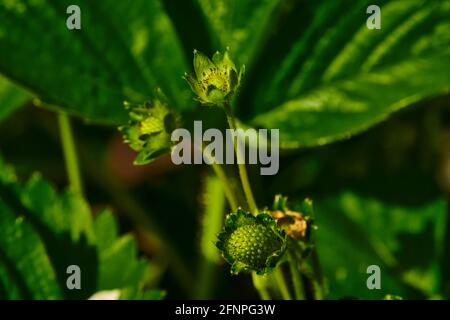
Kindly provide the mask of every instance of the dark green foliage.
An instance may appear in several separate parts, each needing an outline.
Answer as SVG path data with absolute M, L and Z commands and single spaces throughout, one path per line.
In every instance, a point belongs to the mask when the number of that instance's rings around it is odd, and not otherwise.
M 134 239 L 130 236 L 118 237 L 115 219 L 108 210 L 99 213 L 95 220 L 91 216 L 91 212 L 84 199 L 79 195 L 68 192 L 58 195 L 49 184 L 38 175 L 34 175 L 25 185 L 18 183 L 12 168 L 5 165 L 0 158 L 0 287 L 1 299 L 86 299 L 98 291 L 118 289 L 133 290 L 133 294 L 128 293 L 128 298 L 141 298 L 145 294 L 142 290 L 145 283 L 148 262 L 137 257 L 137 249 Z M 69 290 L 66 285 L 67 274 L 66 270 L 69 265 L 78 265 L 82 273 L 82 290 Z
M 193 120 L 204 119 L 204 128 L 226 128 L 223 111 L 200 106 L 195 97 L 204 103 L 230 101 L 241 127 L 280 129 L 281 158 L 278 176 L 259 176 L 255 167 L 249 166 L 251 183 L 259 208 L 269 207 L 275 194 L 286 193 L 293 204 L 291 210 L 311 215 L 301 198 L 313 198 L 315 231 L 308 251 L 317 249 L 326 290 L 325 298 L 355 297 L 365 299 L 450 298 L 450 225 L 448 216 L 449 182 L 450 0 L 380 0 L 382 29 L 368 30 L 366 9 L 373 1 L 335 0 L 179 0 L 57 0 L 0 0 L 0 151 L 23 177 L 38 169 L 25 184 L 0 159 L 0 299 L 86 299 L 98 291 L 120 289 L 122 299 L 161 299 L 165 292 L 151 289 L 157 283 L 176 299 L 200 295 L 206 298 L 253 298 L 255 293 L 244 281 L 222 270 L 212 239 L 220 227 L 219 218 L 228 210 L 220 187 L 202 191 L 205 166 L 172 166 L 167 155 L 171 147 L 170 132 L 179 125 L 192 131 Z M 257 218 L 241 212 L 228 217 L 219 245 L 233 272 L 254 270 L 264 274 L 282 263 L 285 241 L 271 216 Z M 94 208 L 110 203 L 120 218 L 120 226 L 108 209 L 93 216 L 85 198 L 72 192 L 57 192 L 47 179 L 64 188 L 67 184 L 55 120 L 50 112 L 66 112 L 75 120 L 75 132 L 87 198 Z M 231 79 L 214 72 L 214 83 L 203 92 L 195 85 L 202 79 L 191 66 L 193 48 L 212 58 L 216 51 L 229 53 L 235 64 L 226 67 L 234 72 Z M 83 273 L 83 290 L 73 292 L 65 287 L 66 266 L 72 264 L 80 265 Z M 66 28 L 66 7 L 75 4 L 81 7 L 82 29 L 70 31 Z M 382 290 L 367 290 L 367 266 L 375 264 L 382 269 Z M 131 235 L 121 235 L 130 229 L 151 231 L 138 239 L 148 255 L 156 258 L 153 264 L 137 257 L 137 243 Z M 224 172 L 240 204 L 245 203 L 231 165 Z M 117 126 L 137 155 L 122 147 Z M 296 266 L 306 283 L 311 272 L 300 263 Z M 196 76 L 187 78 L 197 92 L 193 93 L 182 77 L 186 72 Z M 155 92 L 165 93 L 164 104 L 155 103 L 159 97 Z M 133 158 L 136 164 L 151 164 L 146 167 L 130 168 Z M 245 76 L 241 78 L 237 67 L 246 66 Z M 125 110 L 123 100 L 138 108 Z M 278 201 L 276 208 L 285 212 L 286 206 Z M 250 244 L 262 252 L 246 251 Z M 215 202 L 199 206 L 200 199 Z M 238 215 L 246 221 L 234 221 Z

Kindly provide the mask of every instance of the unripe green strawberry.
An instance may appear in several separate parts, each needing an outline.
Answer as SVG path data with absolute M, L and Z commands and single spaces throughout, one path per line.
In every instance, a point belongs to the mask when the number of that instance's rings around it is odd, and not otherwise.
M 270 215 L 263 213 L 254 216 L 238 208 L 238 211 L 227 216 L 223 232 L 219 234 L 219 240 L 216 245 L 221 251 L 226 261 L 232 265 L 231 270 L 231 274 L 237 274 L 242 271 L 246 272 L 255 271 L 259 274 L 263 274 L 271 271 L 283 255 L 286 248 L 286 238 L 284 232 L 278 228 L 276 222 Z
M 134 150 L 139 152 L 133 164 L 141 165 L 146 164 L 154 160 L 159 156 L 169 151 L 172 145 L 171 136 L 172 131 L 178 127 L 179 121 L 178 114 L 171 110 L 161 98 L 155 98 L 153 100 L 140 105 L 125 103 L 125 107 L 129 112 L 130 119 L 127 125 L 118 128 L 123 134 L 124 142 L 128 144 Z

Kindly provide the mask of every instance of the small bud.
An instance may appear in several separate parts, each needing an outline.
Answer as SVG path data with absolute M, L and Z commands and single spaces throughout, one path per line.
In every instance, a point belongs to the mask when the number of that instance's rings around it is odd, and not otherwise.
M 224 54 L 217 52 L 213 55 L 212 60 L 202 53 L 194 49 L 194 75 L 186 73 L 183 78 L 188 82 L 193 92 L 197 95 L 196 99 L 206 105 L 220 105 L 226 102 L 230 102 L 231 99 L 239 86 L 244 71 L 244 67 L 238 72 L 234 63 L 230 59 L 227 50 Z
M 131 148 L 139 153 L 135 159 L 134 164 L 142 165 L 149 163 L 164 153 L 169 152 L 172 145 L 171 136 L 172 131 L 178 127 L 178 115 L 169 109 L 165 103 L 158 99 L 151 101 L 141 105 L 133 105 L 127 102 L 124 103 L 125 107 L 129 112 L 130 120 L 128 124 L 118 128 L 123 134 L 123 138 L 125 143 L 129 144 Z
M 301 240 L 308 241 L 310 230 L 312 225 L 312 221 L 310 215 L 313 213 L 312 208 L 312 202 L 310 199 L 306 199 L 300 204 L 301 212 L 292 211 L 288 209 L 287 204 L 287 197 L 276 195 L 273 206 L 273 211 L 270 212 L 272 216 L 277 222 L 278 226 L 284 230 L 289 237 L 295 240 Z
M 256 217 L 238 208 L 237 213 L 233 213 L 227 216 L 224 229 L 218 236 L 219 240 L 216 245 L 222 252 L 224 259 L 232 265 L 231 270 L 231 274 L 237 274 L 241 272 L 248 272 L 255 271 L 259 274 L 264 274 L 269 272 L 278 264 L 286 249 L 286 237 L 283 231 L 277 226 L 276 222 L 271 216 L 266 213 L 260 213 Z

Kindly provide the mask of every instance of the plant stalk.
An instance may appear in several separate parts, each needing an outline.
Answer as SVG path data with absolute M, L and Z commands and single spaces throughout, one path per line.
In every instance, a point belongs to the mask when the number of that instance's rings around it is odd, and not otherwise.
M 244 192 L 250 211 L 255 215 L 257 214 L 258 210 L 251 188 L 245 164 L 241 160 L 243 156 L 239 147 L 239 144 L 234 142 L 233 138 L 233 143 L 236 155 L 241 182 Z M 225 101 L 224 108 L 227 118 L 228 123 L 230 128 L 235 131 L 237 127 L 236 126 L 235 118 L 229 103 Z M 236 138 L 239 139 L 239 137 Z
M 281 295 L 284 300 L 292 300 L 292 297 L 289 291 L 283 272 L 280 266 L 273 271 L 273 275 L 277 285 L 280 291 Z
M 315 274 L 314 275 L 315 280 L 314 281 L 313 286 L 314 292 L 314 299 L 317 300 L 322 300 L 324 295 L 323 277 L 322 275 L 320 263 L 317 251 L 316 247 L 315 249 L 314 247 L 311 253 L 312 265 Z
M 223 169 L 220 165 L 214 163 L 213 162 L 212 167 L 217 177 L 221 180 L 225 195 L 232 211 L 235 211 L 238 207 L 237 201 L 231 189 L 231 187 L 225 173 Z
M 79 167 L 79 163 L 76 150 L 72 129 L 69 117 L 66 113 L 62 112 L 58 112 L 58 119 L 60 131 L 60 135 L 62 144 L 65 161 L 66 169 L 68 177 L 70 187 L 73 191 L 83 195 L 82 181 Z
M 254 271 L 252 274 L 252 278 L 253 284 L 259 295 L 262 300 L 270 300 L 271 298 L 269 292 L 268 293 L 266 282 L 263 276 L 258 276 Z
M 302 279 L 297 263 L 295 255 L 289 249 L 287 253 L 288 255 L 288 261 L 290 269 L 293 284 L 294 288 L 295 296 L 296 300 L 305 300 L 304 286 L 303 283 Z
M 218 263 L 220 259 L 220 255 L 213 244 L 216 240 L 218 234 L 222 228 L 225 205 L 225 193 L 222 185 L 222 181 L 217 177 L 213 175 L 208 175 L 205 180 L 203 197 L 204 207 L 204 213 L 202 218 L 201 239 L 200 244 L 201 252 L 194 294 L 194 299 L 209 299 L 213 293 L 217 270 Z
M 228 179 L 221 165 L 216 163 L 215 159 L 212 155 L 206 154 L 204 155 L 209 159 L 214 172 L 221 182 L 224 189 L 225 195 L 232 211 L 235 211 L 238 207 L 238 202 L 232 189 Z M 202 144 L 202 150 L 198 150 L 203 153 L 203 148 L 204 146 Z

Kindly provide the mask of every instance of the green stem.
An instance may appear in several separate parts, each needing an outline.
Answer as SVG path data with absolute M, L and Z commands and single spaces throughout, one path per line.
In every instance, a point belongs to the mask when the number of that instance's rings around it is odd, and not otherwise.
M 314 288 L 314 299 L 317 300 L 322 300 L 324 295 L 323 293 L 324 289 L 323 284 L 323 279 L 320 264 L 318 255 L 316 247 L 315 249 L 314 247 L 311 253 L 312 266 L 315 274 L 314 275 L 313 290 Z
M 70 120 L 67 114 L 63 112 L 58 112 L 58 119 L 62 144 L 64 155 L 66 168 L 68 176 L 70 187 L 73 191 L 82 194 L 83 192 L 82 183 L 78 160 Z
M 240 177 L 245 196 L 250 210 L 256 216 L 258 209 L 255 201 L 253 195 L 249 181 L 247 172 L 245 164 L 240 160 L 243 158 L 238 143 L 235 143 L 233 138 L 234 149 L 235 149 L 239 172 Z M 224 103 L 224 108 L 229 126 L 231 130 L 236 130 L 236 124 L 234 116 L 229 103 Z M 239 139 L 239 137 L 236 138 Z
M 223 169 L 220 165 L 214 163 L 213 162 L 212 167 L 217 177 L 221 180 L 225 195 L 230 206 L 232 211 L 235 211 L 238 207 L 237 201 L 233 192 L 230 184 Z
M 290 293 L 282 270 L 281 267 L 279 267 L 275 269 L 273 274 L 274 276 L 274 278 L 284 300 L 292 300 L 292 297 Z
M 221 182 L 224 189 L 225 195 L 230 206 L 232 211 L 235 211 L 238 207 L 238 202 L 234 194 L 230 184 L 226 175 L 221 165 L 217 164 L 214 157 L 213 156 L 209 154 L 205 154 L 205 156 L 209 159 L 214 172 Z M 203 150 L 199 150 L 202 152 L 203 154 Z
M 294 287 L 295 296 L 296 300 L 305 300 L 304 286 L 302 280 L 300 272 L 298 267 L 296 258 L 294 253 L 292 253 L 289 249 L 287 253 L 288 255 L 288 261 L 291 273 L 293 285 Z
M 270 300 L 271 298 L 269 293 L 267 289 L 266 280 L 262 277 L 264 276 L 259 276 L 255 273 L 253 271 L 252 276 L 252 278 L 253 284 L 259 295 L 262 300 Z

